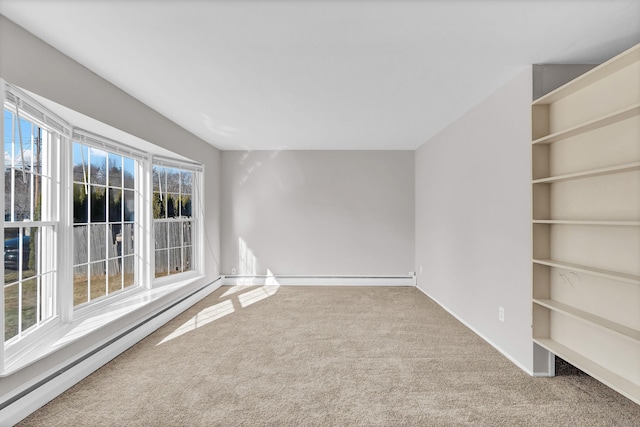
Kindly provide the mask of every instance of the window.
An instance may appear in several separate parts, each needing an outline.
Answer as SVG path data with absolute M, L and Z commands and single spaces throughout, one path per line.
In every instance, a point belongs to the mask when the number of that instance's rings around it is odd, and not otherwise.
M 153 208 L 155 247 L 155 278 L 161 277 L 193 270 L 193 222 L 192 213 L 194 172 L 169 166 L 153 165 Z
M 4 239 L 4 341 L 17 340 L 26 333 L 53 318 L 57 313 L 57 274 L 55 254 L 57 184 L 53 163 L 59 144 L 59 135 L 42 125 L 21 110 L 19 98 L 12 98 L 13 102 L 6 102 L 4 110 L 4 184 L 5 188 Z
M 136 284 L 135 269 L 134 221 L 135 217 L 135 159 L 73 141 L 73 275 L 74 305 L 79 305 L 120 291 Z
M 0 373 L 10 363 L 22 360 L 23 355 L 34 350 L 49 338 L 54 339 L 60 329 L 95 316 L 94 307 L 98 307 L 102 319 L 110 317 L 112 302 L 117 301 L 112 311 L 120 313 L 126 296 L 153 288 L 155 276 L 167 278 L 178 273 L 197 271 L 193 260 L 202 255 L 194 241 L 195 230 L 199 228 L 192 206 L 195 202 L 194 180 L 200 180 L 201 165 L 168 158 L 151 159 L 151 154 L 78 128 L 74 128 L 35 101 L 25 91 L 1 81 L 0 103 L 3 107 L 3 120 L 0 127 L 4 140 L 4 263 L 5 271 L 0 302 L 0 327 L 4 336 L 4 346 L 0 348 Z M 152 144 L 140 142 L 151 151 L 156 149 Z

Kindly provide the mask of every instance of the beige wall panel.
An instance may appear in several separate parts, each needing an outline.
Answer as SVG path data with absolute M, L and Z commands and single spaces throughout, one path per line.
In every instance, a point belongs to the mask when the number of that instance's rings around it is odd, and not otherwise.
M 611 125 L 564 140 L 549 145 L 550 149 L 549 162 L 549 172 L 551 176 L 555 176 L 602 168 L 640 161 L 640 116 L 636 116 Z M 543 176 L 533 178 L 545 178 Z
M 533 316 L 536 320 L 533 324 L 533 338 L 550 338 L 550 310 L 548 308 L 535 304 L 533 306 Z
M 590 312 L 598 316 L 640 331 L 640 311 L 637 306 L 640 299 L 640 286 L 638 285 L 581 273 L 573 273 L 567 270 L 550 267 L 551 299 L 564 304 L 570 305 L 580 310 Z
M 551 258 L 555 260 L 565 262 L 630 274 L 640 275 L 640 227 L 634 226 L 593 226 L 571 225 L 553 225 L 551 229 Z
M 549 105 L 545 104 L 540 105 L 532 105 L 532 140 L 536 140 L 549 134 Z
M 581 354 L 588 355 L 589 359 L 612 372 L 633 382 L 640 383 L 640 342 L 626 338 L 622 336 L 562 314 L 552 311 L 550 317 L 551 325 L 550 338 Z
M 585 88 L 550 105 L 549 110 L 549 124 L 550 132 L 553 133 L 573 127 L 587 121 L 592 120 L 621 109 L 627 106 L 640 102 L 640 63 L 636 62 Z
M 550 203 L 551 219 L 562 220 L 601 220 L 636 221 L 640 220 L 640 170 L 626 172 L 564 181 L 551 184 L 550 197 Z

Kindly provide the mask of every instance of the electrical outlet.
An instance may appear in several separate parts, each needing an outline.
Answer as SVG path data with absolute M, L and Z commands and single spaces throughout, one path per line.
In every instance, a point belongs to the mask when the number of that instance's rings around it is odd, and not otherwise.
M 499 321 L 504 322 L 504 308 L 500 306 L 499 309 L 499 313 L 498 315 Z
M 236 268 L 231 268 L 231 274 L 234 275 L 236 274 Z

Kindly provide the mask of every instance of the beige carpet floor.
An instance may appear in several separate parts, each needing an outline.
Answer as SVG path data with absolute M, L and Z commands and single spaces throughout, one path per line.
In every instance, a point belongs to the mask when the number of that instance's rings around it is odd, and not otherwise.
M 371 287 L 223 287 L 24 420 L 22 426 L 587 426 L 640 426 L 640 406 L 585 375 L 565 375 L 552 378 L 531 378 L 415 288 Z

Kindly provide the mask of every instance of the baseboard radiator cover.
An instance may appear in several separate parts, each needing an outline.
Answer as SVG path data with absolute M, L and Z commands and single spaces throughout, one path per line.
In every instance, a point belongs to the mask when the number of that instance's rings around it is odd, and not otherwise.
M 406 286 L 416 287 L 416 279 L 414 274 L 411 273 L 407 275 L 370 276 L 334 275 L 225 275 L 223 281 L 223 285 L 228 286 L 268 286 L 272 285 L 279 286 Z
M 48 375 L 43 379 L 25 389 L 18 392 L 12 397 L 0 403 L 0 427 L 9 427 L 14 425 L 113 359 L 149 335 L 221 286 L 223 281 L 222 276 L 212 282 L 197 289 L 166 307 L 148 316 L 98 347 L 68 362 L 65 366 Z

